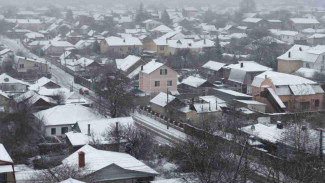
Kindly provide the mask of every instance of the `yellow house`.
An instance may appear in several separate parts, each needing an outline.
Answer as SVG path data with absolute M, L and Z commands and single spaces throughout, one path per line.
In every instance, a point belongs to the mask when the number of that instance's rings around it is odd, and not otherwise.
M 19 73 L 34 72 L 36 71 L 37 72 L 43 73 L 48 72 L 48 65 L 46 62 L 46 61 L 34 59 L 32 59 L 24 57 L 16 56 L 15 59 L 15 67 L 14 65 L 15 70 Z
M 105 54 L 109 54 L 112 57 L 120 57 L 120 56 L 124 57 L 130 54 L 131 53 L 141 52 L 143 48 L 143 45 L 139 38 L 131 37 L 126 37 L 124 38 L 111 36 L 101 41 L 100 47 L 101 53 Z
M 11 183 L 15 183 L 16 181 L 15 176 L 14 165 L 13 161 L 3 145 L 4 144 L 0 144 L 0 182 Z

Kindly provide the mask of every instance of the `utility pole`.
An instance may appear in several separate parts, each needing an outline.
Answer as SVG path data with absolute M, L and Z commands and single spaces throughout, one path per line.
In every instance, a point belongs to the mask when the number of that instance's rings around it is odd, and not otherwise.
M 319 131 L 320 131 L 319 147 L 319 155 L 321 160 L 323 160 L 323 129 L 321 128 L 316 129 Z
M 243 157 L 246 147 L 248 140 L 247 138 L 244 144 L 244 146 L 242 150 L 240 158 L 236 171 L 234 175 L 233 181 L 231 182 L 236 183 L 237 176 L 241 163 Z

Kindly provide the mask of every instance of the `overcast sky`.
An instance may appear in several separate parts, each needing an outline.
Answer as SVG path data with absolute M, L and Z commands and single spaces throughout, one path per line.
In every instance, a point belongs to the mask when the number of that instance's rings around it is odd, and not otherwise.
M 132 7 L 142 2 L 146 5 L 152 4 L 159 5 L 159 4 L 171 7 L 180 6 L 196 6 L 200 5 L 205 6 L 213 6 L 217 5 L 222 6 L 232 6 L 237 5 L 240 0 L 140 0 L 84 0 L 0 0 L 0 5 L 10 4 L 21 5 L 25 6 L 28 5 L 33 6 L 37 5 L 41 6 L 45 6 L 49 4 L 65 6 L 66 5 L 83 5 L 90 4 L 94 5 L 96 4 L 100 5 L 105 5 L 109 6 L 111 4 L 116 4 L 118 3 L 123 4 L 123 3 Z M 269 0 L 255 0 L 257 5 L 276 4 L 274 3 L 281 4 L 285 3 L 288 4 L 294 4 L 298 2 L 302 2 L 308 4 L 313 2 L 317 2 L 320 4 L 325 4 L 325 0 Z

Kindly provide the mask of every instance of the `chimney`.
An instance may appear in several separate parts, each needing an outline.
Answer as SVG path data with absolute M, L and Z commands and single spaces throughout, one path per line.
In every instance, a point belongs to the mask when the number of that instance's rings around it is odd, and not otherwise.
M 143 71 L 143 65 L 141 65 L 141 71 Z
M 267 75 L 265 75 L 265 79 L 267 79 Z
M 204 39 L 204 46 L 206 43 L 206 39 Z
M 288 58 L 291 58 L 291 52 L 288 52 Z
M 124 38 L 123 42 L 125 43 L 126 41 Z
M 168 38 L 166 38 L 166 45 L 168 42 Z
M 279 129 L 283 129 L 283 125 L 281 121 L 277 121 L 277 128 Z
M 242 62 L 241 61 L 240 67 L 243 68 L 244 67 L 244 63 Z
M 299 50 L 302 51 L 302 47 L 299 47 Z
M 81 168 L 85 167 L 85 153 L 83 151 L 79 151 L 81 152 L 78 152 L 78 158 L 79 168 Z
M 90 129 L 90 124 L 88 124 L 88 136 L 91 136 Z
M 119 124 L 120 123 L 116 122 L 116 132 L 120 131 L 119 130 Z

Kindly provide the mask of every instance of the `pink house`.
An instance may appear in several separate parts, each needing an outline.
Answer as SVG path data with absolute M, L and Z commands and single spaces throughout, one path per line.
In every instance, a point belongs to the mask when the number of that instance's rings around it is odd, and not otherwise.
M 178 93 L 177 90 L 177 72 L 166 66 L 162 63 L 153 60 L 141 67 L 141 70 L 139 76 L 139 89 L 148 94 L 155 93 L 166 92 L 167 90 L 174 94 Z

